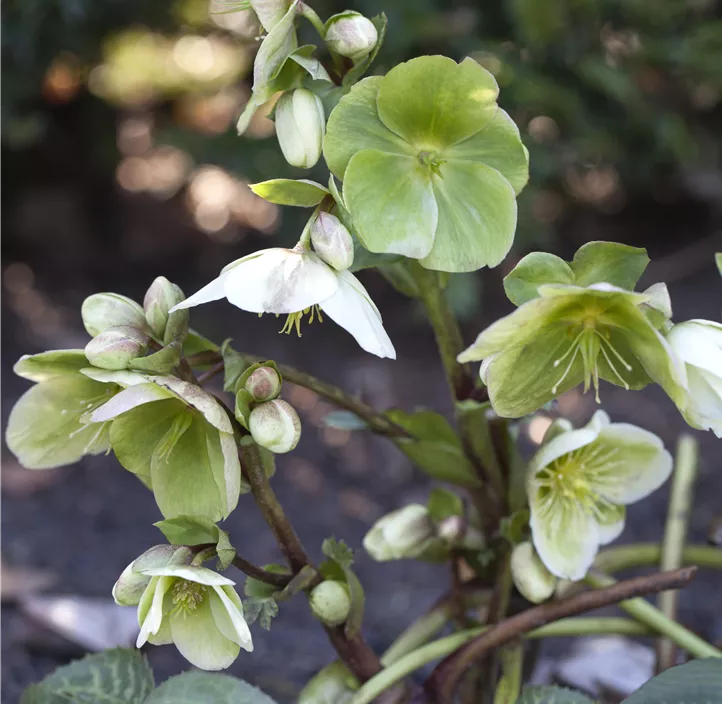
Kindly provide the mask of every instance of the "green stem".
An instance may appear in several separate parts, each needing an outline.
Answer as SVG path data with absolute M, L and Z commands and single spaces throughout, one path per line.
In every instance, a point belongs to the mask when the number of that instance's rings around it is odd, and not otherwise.
M 686 541 L 690 509 L 692 505 L 695 482 L 697 474 L 697 442 L 691 435 L 685 434 L 680 437 L 677 447 L 675 465 L 664 535 L 661 549 L 660 570 L 672 570 L 681 566 L 684 546 Z M 657 643 L 657 671 L 660 672 L 674 665 L 676 658 L 675 644 L 667 638 L 661 638 Z M 678 592 L 674 590 L 658 594 L 657 604 L 661 612 L 671 620 L 676 620 L 677 610 Z
M 304 2 L 299 2 L 298 6 L 299 10 L 299 14 L 309 21 L 317 31 L 322 39 L 325 39 L 325 24 L 314 10 Z
M 601 571 L 613 573 L 636 567 L 649 567 L 658 565 L 661 557 L 662 551 L 660 545 L 652 543 L 638 543 L 601 550 L 595 561 L 594 566 Z M 712 546 L 700 545 L 684 546 L 682 553 L 682 565 L 695 565 L 703 568 L 722 569 L 722 549 Z
M 681 625 L 670 619 L 654 606 L 640 596 L 619 602 L 618 606 L 640 622 L 669 638 L 677 645 L 695 657 L 711 657 L 722 658 L 722 651 L 707 642 Z M 613 578 L 601 573 L 590 571 L 583 581 L 597 589 L 613 586 L 616 582 Z
M 434 661 L 446 657 L 490 628 L 485 626 L 458 632 L 432 642 L 402 657 L 376 675 L 362 686 L 348 704 L 369 704 L 384 691 L 408 675 Z M 625 618 L 582 618 L 565 619 L 543 626 L 524 635 L 525 638 L 534 639 L 549 637 L 558 637 L 596 635 L 621 635 L 634 636 L 647 635 L 651 633 L 648 627 Z
M 522 677 L 524 654 L 524 644 L 520 642 L 501 649 L 500 655 L 502 672 L 502 677 L 496 689 L 494 700 L 494 704 L 515 704 L 520 694 L 522 683 Z

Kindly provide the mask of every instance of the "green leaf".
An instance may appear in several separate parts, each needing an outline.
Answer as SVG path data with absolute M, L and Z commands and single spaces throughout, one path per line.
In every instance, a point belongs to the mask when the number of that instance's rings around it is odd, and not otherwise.
M 21 700 L 23 704 L 127 704 L 143 704 L 154 687 L 153 675 L 146 659 L 138 650 L 118 648 L 91 655 L 59 668 L 39 683 L 28 689 Z
M 649 258 L 645 249 L 612 242 L 595 242 L 584 244 L 576 253 L 570 266 L 575 275 L 575 283 L 580 286 L 587 286 L 604 282 L 632 291 L 649 263 Z
M 396 66 L 387 73 L 381 83 L 377 100 L 379 118 L 388 128 L 402 137 L 418 150 L 438 151 L 469 138 L 489 123 L 495 115 L 498 87 L 493 75 L 470 58 L 458 64 L 452 59 L 442 56 L 422 56 Z
M 390 419 L 410 432 L 414 439 L 400 438 L 395 440 L 395 444 L 426 474 L 440 480 L 467 487 L 475 487 L 481 484 L 473 467 L 464 453 L 458 436 L 445 418 L 437 413 L 425 410 L 409 413 L 402 410 L 391 410 L 386 414 Z
M 36 382 L 40 382 L 56 376 L 77 372 L 89 365 L 84 350 L 76 349 L 69 349 L 65 350 L 55 350 L 32 355 L 23 355 L 14 365 L 13 370 L 17 375 Z
M 276 704 L 276 702 L 263 692 L 244 681 L 224 674 L 196 671 L 189 671 L 177 676 L 172 677 L 152 692 L 143 704 Z
M 219 351 L 219 346 L 214 342 L 193 330 L 189 330 L 188 334 L 183 342 L 183 354 L 188 357 L 206 351 Z
M 543 686 L 534 685 L 524 687 L 521 696 L 517 699 L 516 704 L 595 704 L 595 702 L 582 693 L 566 688 L 554 686 Z
M 481 163 L 468 161 L 450 161 L 441 164 L 432 182 L 438 213 L 438 221 L 431 251 L 421 262 L 425 268 L 451 272 L 461 272 L 474 271 L 484 266 L 494 267 L 502 261 L 511 248 L 516 227 L 517 215 L 517 205 L 514 191 L 509 182 L 498 171 Z
M 343 540 L 339 541 L 334 538 L 326 538 L 322 544 L 322 553 L 327 557 L 337 562 L 342 567 L 346 568 L 354 563 L 353 551 Z
M 278 615 L 279 609 L 278 605 L 275 599 L 271 597 L 264 598 L 262 597 L 249 597 L 243 602 L 244 610 L 244 618 L 247 624 L 250 625 L 257 621 L 263 630 L 270 630 L 272 624 L 272 620 Z
M 233 392 L 235 390 L 238 379 L 248 365 L 243 356 L 233 349 L 230 344 L 232 340 L 229 338 L 224 341 L 220 349 L 224 364 L 224 391 Z
M 368 424 L 352 412 L 340 410 L 341 411 L 334 411 L 325 416 L 323 423 L 329 427 L 344 430 L 360 430 L 368 428 Z
M 317 48 L 316 45 L 310 44 L 299 47 L 289 55 L 288 60 L 295 63 L 303 69 L 313 81 L 324 81 L 330 84 L 330 88 L 334 86 L 328 73 L 321 62 L 313 56 Z
M 381 13 L 371 18 L 371 21 L 376 28 L 378 37 L 376 45 L 368 55 L 355 64 L 353 68 L 344 76 L 343 83 L 344 86 L 351 86 L 357 82 L 371 66 L 383 44 L 386 36 L 388 21 L 385 13 Z
M 159 374 L 163 374 L 168 373 L 176 367 L 180 361 L 182 354 L 182 348 L 179 342 L 172 342 L 167 346 L 160 350 L 148 356 L 136 358 L 130 362 L 130 369 Z
M 254 64 L 253 98 L 256 103 L 262 103 L 271 98 L 276 88 L 272 82 L 280 72 L 288 58 L 298 46 L 295 29 L 295 24 L 297 16 L 297 0 L 296 0 L 281 19 L 266 36 L 257 52 Z
M 383 77 L 370 77 L 359 82 L 339 102 L 330 115 L 327 124 L 323 148 L 324 158 L 331 172 L 340 179 L 344 180 L 346 170 L 351 158 L 361 150 L 374 149 L 390 154 L 407 155 L 415 155 L 414 150 L 400 137 L 387 128 L 379 119 L 376 104 L 376 99 Z
M 218 528 L 214 522 L 201 516 L 187 516 L 181 515 L 154 523 L 153 525 L 159 529 L 171 545 L 197 545 L 217 542 Z
M 500 172 L 510 183 L 518 195 L 528 181 L 529 173 L 529 161 L 528 152 L 521 140 L 518 128 L 506 112 L 499 107 L 491 121 L 481 130 L 467 139 L 443 151 L 443 157 L 452 160 L 465 160 L 484 163 Z
M 88 410 L 110 399 L 113 393 L 118 390 L 117 386 L 94 381 L 80 374 L 61 374 L 39 383 L 24 393 L 11 410 L 6 431 L 7 446 L 25 468 L 32 469 L 47 469 L 74 463 L 85 455 L 103 453 L 108 447 L 108 423 L 84 423 L 82 419 Z
M 429 170 L 416 158 L 388 153 L 373 149 L 367 149 L 354 155 L 346 169 L 343 194 L 357 233 L 364 247 L 372 252 L 400 254 L 415 258 L 426 257 L 432 250 L 438 215 Z
M 336 566 L 336 570 L 330 565 L 322 566 L 321 573 L 328 579 L 334 579 L 338 581 L 343 581 L 348 585 L 351 602 L 350 612 L 344 628 L 346 636 L 352 638 L 357 634 L 361 627 L 365 605 L 365 597 L 363 587 L 355 574 L 350 568 L 354 561 L 353 550 L 343 541 L 339 541 L 334 538 L 328 538 L 323 541 L 322 553 Z M 342 575 L 339 580 L 339 571 Z
M 719 702 L 722 691 L 722 659 L 712 658 L 706 658 L 697 660 L 668 669 L 648 682 L 630 696 L 624 700 L 624 704 L 659 704 L 663 702 L 668 702 L 676 704 L 706 704 L 714 702 Z
M 252 577 L 246 577 L 244 588 L 245 596 L 260 599 L 273 597 L 279 590 L 272 585 Z M 265 566 L 262 568 L 271 573 L 290 576 L 291 573 L 287 567 L 283 565 L 273 563 Z
M 504 279 L 504 291 L 511 302 L 518 306 L 539 296 L 537 289 L 539 285 L 552 283 L 569 284 L 575 283 L 575 275 L 568 263 L 555 255 L 543 252 L 534 252 L 525 256 Z
M 260 197 L 270 202 L 281 205 L 303 207 L 311 207 L 320 203 L 329 193 L 328 189 L 313 181 L 305 179 L 297 180 L 280 178 L 249 185 L 251 190 Z
M 441 488 L 435 488 L 431 493 L 428 500 L 428 505 L 429 514 L 433 520 L 439 522 L 452 516 L 464 516 L 464 507 L 462 499 L 454 493 L 448 490 Z

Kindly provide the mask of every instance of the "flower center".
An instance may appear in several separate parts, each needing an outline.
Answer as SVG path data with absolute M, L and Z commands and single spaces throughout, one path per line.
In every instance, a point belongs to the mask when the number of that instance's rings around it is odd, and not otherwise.
M 556 394 L 559 388 L 572 369 L 580 354 L 584 372 L 584 392 L 588 391 L 590 384 L 594 385 L 596 402 L 600 404 L 599 391 L 599 376 L 598 361 L 600 353 L 612 373 L 627 391 L 630 387 L 616 366 L 628 372 L 632 370 L 632 366 L 624 359 L 611 342 L 611 334 L 607 331 L 597 330 L 595 318 L 588 316 L 583 320 L 580 332 L 576 326 L 568 328 L 567 334 L 573 338 L 570 346 L 562 356 L 554 360 L 552 367 L 556 368 L 566 362 L 566 366 L 561 376 L 552 388 L 552 393 Z
M 288 314 L 287 318 L 282 329 L 278 332 L 288 334 L 295 330 L 298 336 L 301 337 L 301 324 L 304 316 L 309 315 L 308 324 L 313 323 L 315 318 L 317 318 L 319 322 L 323 322 L 321 311 L 318 305 L 315 305 L 300 311 Z
M 198 583 L 182 579 L 176 581 L 171 589 L 171 599 L 174 606 L 170 613 L 179 613 L 185 615 L 196 610 L 202 602 L 206 593 L 206 586 Z
M 418 158 L 422 165 L 423 165 L 438 176 L 441 176 L 439 169 L 444 164 L 446 160 L 440 158 L 438 154 L 434 151 L 422 151 L 418 153 Z

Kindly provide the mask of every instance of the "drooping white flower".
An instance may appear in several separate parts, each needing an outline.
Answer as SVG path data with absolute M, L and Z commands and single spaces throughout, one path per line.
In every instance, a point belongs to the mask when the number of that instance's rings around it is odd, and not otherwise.
M 661 440 L 650 432 L 629 424 L 611 423 L 605 411 L 597 411 L 586 427 L 574 431 L 569 421 L 557 421 L 548 430 L 541 448 L 529 463 L 527 487 L 531 516 L 530 524 L 534 546 L 540 558 L 551 573 L 561 578 L 576 580 L 582 579 L 592 564 L 599 547 L 616 539 L 624 528 L 625 506 L 646 497 L 663 484 L 672 472 L 672 457 L 664 448 Z
M 704 430 L 712 430 L 717 437 L 722 437 L 722 324 L 700 319 L 695 319 L 674 325 L 668 334 L 667 339 L 673 351 L 685 364 L 689 390 L 686 408 L 681 409 L 688 423 L 694 427 Z
M 294 329 L 300 334 L 300 327 L 304 314 L 312 322 L 319 309 L 352 335 L 363 349 L 380 357 L 395 358 L 395 350 L 383 326 L 381 315 L 365 289 L 355 276 L 348 271 L 337 271 L 312 252 L 300 246 L 293 249 L 273 248 L 260 251 L 231 263 L 223 269 L 219 277 L 171 310 L 187 308 L 223 298 L 245 311 L 260 313 L 287 314 L 288 318 L 282 330 L 287 333 Z

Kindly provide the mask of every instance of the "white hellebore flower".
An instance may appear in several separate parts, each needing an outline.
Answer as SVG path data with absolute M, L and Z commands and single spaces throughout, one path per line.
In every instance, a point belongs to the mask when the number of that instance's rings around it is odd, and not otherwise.
M 683 412 L 688 423 L 694 427 L 705 430 L 712 430 L 717 437 L 722 437 L 722 324 L 700 319 L 696 319 L 674 325 L 668 334 L 667 339 L 674 353 L 685 363 L 689 390 L 686 408 Z
M 308 315 L 311 323 L 317 314 L 321 321 L 321 311 L 350 333 L 363 349 L 380 357 L 395 358 L 395 350 L 383 326 L 380 313 L 363 286 L 350 271 L 338 271 L 328 265 L 317 255 L 300 245 L 293 249 L 273 248 L 260 251 L 235 261 L 224 268 L 219 277 L 175 307 L 171 311 L 194 306 L 223 298 L 243 310 L 258 313 L 287 314 L 288 318 L 282 330 L 287 333 L 295 329 L 300 336 L 300 326 L 304 315 Z
M 573 580 L 581 580 L 592 564 L 600 546 L 611 542 L 622 533 L 625 517 L 625 506 L 646 497 L 663 484 L 672 472 L 672 457 L 664 448 L 661 440 L 650 432 L 626 423 L 611 423 L 605 411 L 597 411 L 587 426 L 575 431 L 567 420 L 556 421 L 547 432 L 541 447 L 529 464 L 527 486 L 531 515 L 530 523 L 534 547 L 545 566 L 557 577 Z
M 139 648 L 146 642 L 158 645 L 174 643 L 181 654 L 192 664 L 204 670 L 220 670 L 229 667 L 238 656 L 241 648 L 249 652 L 253 650 L 251 634 L 244 618 L 241 599 L 233 588 L 233 581 L 209 569 L 200 566 L 168 564 L 168 566 L 141 570 L 142 574 L 151 578 L 138 604 L 138 618 L 141 629 L 136 644 Z

